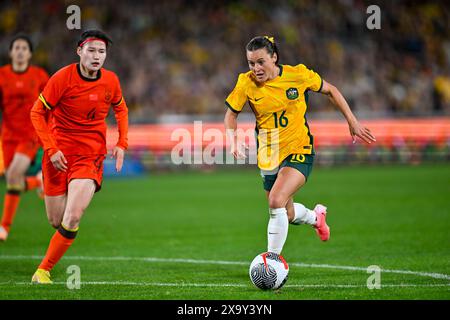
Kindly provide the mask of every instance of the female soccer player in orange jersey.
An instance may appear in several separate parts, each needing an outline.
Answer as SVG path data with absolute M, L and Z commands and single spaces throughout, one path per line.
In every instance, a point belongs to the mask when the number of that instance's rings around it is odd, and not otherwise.
M 3 204 L 3 211 L 0 228 L 0 240 L 5 241 L 7 238 L 20 201 L 20 193 L 41 187 L 41 175 L 26 177 L 26 173 L 35 157 L 37 152 L 40 147 L 40 143 L 30 120 L 30 111 L 39 94 L 43 89 L 48 80 L 48 74 L 44 69 L 30 64 L 32 53 L 32 44 L 27 35 L 16 35 L 10 43 L 10 52 L 11 63 L 0 68 L 0 107 L 3 115 L 1 130 L 3 160 L 6 171 L 6 180 L 7 186 Z
M 32 283 L 51 283 L 50 272 L 74 241 L 82 216 L 92 199 L 95 192 L 100 190 L 103 176 L 103 163 L 106 152 L 106 118 L 111 105 L 114 110 L 119 132 L 119 140 L 111 155 L 116 158 L 116 170 L 121 171 L 124 157 L 124 151 L 127 147 L 128 109 L 123 98 L 119 80 L 116 74 L 102 67 L 105 61 L 108 47 L 111 41 L 105 33 L 97 30 L 88 30 L 83 33 L 78 43 L 77 52 L 81 61 L 62 68 L 52 76 L 33 107 L 31 114 L 32 122 L 44 146 L 43 173 L 46 210 L 49 221 L 53 227 L 57 229 L 51 240 L 45 256 L 32 278 Z M 49 126 L 46 125 L 45 118 L 47 112 L 51 113 Z
M 267 229 L 268 239 L 268 252 L 280 254 L 287 237 L 289 223 L 294 224 L 308 224 L 313 226 L 322 241 L 327 241 L 330 236 L 330 229 L 326 222 L 326 207 L 319 204 L 312 211 L 299 203 L 294 203 L 293 196 L 306 182 L 312 168 L 314 157 L 313 137 L 310 132 L 305 116 L 309 91 L 319 92 L 328 96 L 346 118 L 353 141 L 358 137 L 368 144 L 376 140 L 369 130 L 360 124 L 352 112 L 344 98 L 337 88 L 322 79 L 319 75 L 302 64 L 296 66 L 282 65 L 278 63 L 279 56 L 276 44 L 272 37 L 254 37 L 246 46 L 246 54 L 250 71 L 239 75 L 236 86 L 226 99 L 227 110 L 224 121 L 228 134 L 232 135 L 231 151 L 235 158 L 244 158 L 245 154 L 236 134 L 237 118 L 247 101 L 256 117 L 258 153 L 258 165 L 260 169 L 268 201 L 270 216 Z

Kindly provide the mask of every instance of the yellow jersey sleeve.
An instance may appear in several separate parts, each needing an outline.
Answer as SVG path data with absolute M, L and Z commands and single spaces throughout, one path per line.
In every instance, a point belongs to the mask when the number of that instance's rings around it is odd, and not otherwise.
M 321 88 L 322 90 L 323 81 L 319 74 L 303 65 L 304 64 L 301 64 L 297 66 L 301 81 L 306 83 L 306 88 L 316 92 L 320 92 Z
M 246 90 L 248 81 L 247 82 L 246 75 L 244 74 L 240 74 L 238 78 L 238 80 L 235 87 L 231 93 L 230 93 L 226 99 L 225 103 L 233 112 L 237 113 L 241 112 L 244 106 L 248 99 Z

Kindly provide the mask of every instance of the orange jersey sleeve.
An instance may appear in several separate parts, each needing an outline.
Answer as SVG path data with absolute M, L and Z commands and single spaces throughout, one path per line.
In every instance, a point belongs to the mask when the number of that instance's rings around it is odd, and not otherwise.
M 31 110 L 30 115 L 31 121 L 34 127 L 37 134 L 43 145 L 44 151 L 48 151 L 48 156 L 50 157 L 58 151 L 55 139 L 50 131 L 47 122 L 47 115 L 48 111 L 42 101 L 38 99 Z
M 128 148 L 128 109 L 125 101 L 123 97 L 122 92 L 118 78 L 116 78 L 117 80 L 116 88 L 114 97 L 111 104 L 113 108 L 115 114 L 115 118 L 117 123 L 119 135 L 119 139 L 116 145 L 121 148 L 125 150 Z
M 63 68 L 54 74 L 42 87 L 42 91 L 31 110 L 30 117 L 36 132 L 43 145 L 44 151 L 47 151 L 50 157 L 59 150 L 54 136 L 49 126 L 48 121 L 50 115 L 49 113 L 59 101 L 63 93 L 63 89 L 67 80 L 67 71 Z

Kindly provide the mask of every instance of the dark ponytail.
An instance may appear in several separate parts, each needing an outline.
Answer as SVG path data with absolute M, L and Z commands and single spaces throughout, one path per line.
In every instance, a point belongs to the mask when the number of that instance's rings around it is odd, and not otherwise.
M 250 40 L 250 41 L 246 46 L 246 50 L 249 51 L 255 51 L 259 49 L 265 48 L 270 55 L 272 57 L 275 52 L 277 56 L 276 62 L 274 63 L 278 64 L 280 55 L 279 54 L 278 49 L 273 37 L 265 36 L 257 36 Z

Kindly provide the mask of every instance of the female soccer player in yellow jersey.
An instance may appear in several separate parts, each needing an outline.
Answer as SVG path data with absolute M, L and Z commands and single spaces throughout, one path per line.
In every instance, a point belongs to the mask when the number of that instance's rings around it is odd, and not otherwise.
M 274 38 L 257 36 L 246 45 L 246 54 L 250 71 L 239 75 L 236 86 L 226 99 L 227 110 L 224 121 L 227 133 L 232 135 L 231 151 L 235 158 L 245 158 L 243 147 L 238 141 L 236 133 L 238 115 L 247 101 L 256 117 L 258 154 L 257 158 L 268 200 L 270 217 L 268 224 L 268 252 L 280 254 L 287 238 L 288 224 L 308 224 L 313 226 L 322 241 L 327 241 L 330 236 L 330 229 L 326 222 L 326 207 L 318 203 L 313 211 L 298 203 L 293 203 L 293 196 L 306 182 L 312 168 L 314 157 L 313 137 L 310 132 L 305 116 L 308 91 L 319 92 L 328 96 L 333 103 L 342 112 L 348 123 L 350 132 L 354 143 L 357 136 L 369 145 L 375 138 L 370 131 L 359 123 L 342 95 L 337 88 L 323 80 L 318 74 L 302 64 L 295 66 L 278 64 L 279 56 Z

